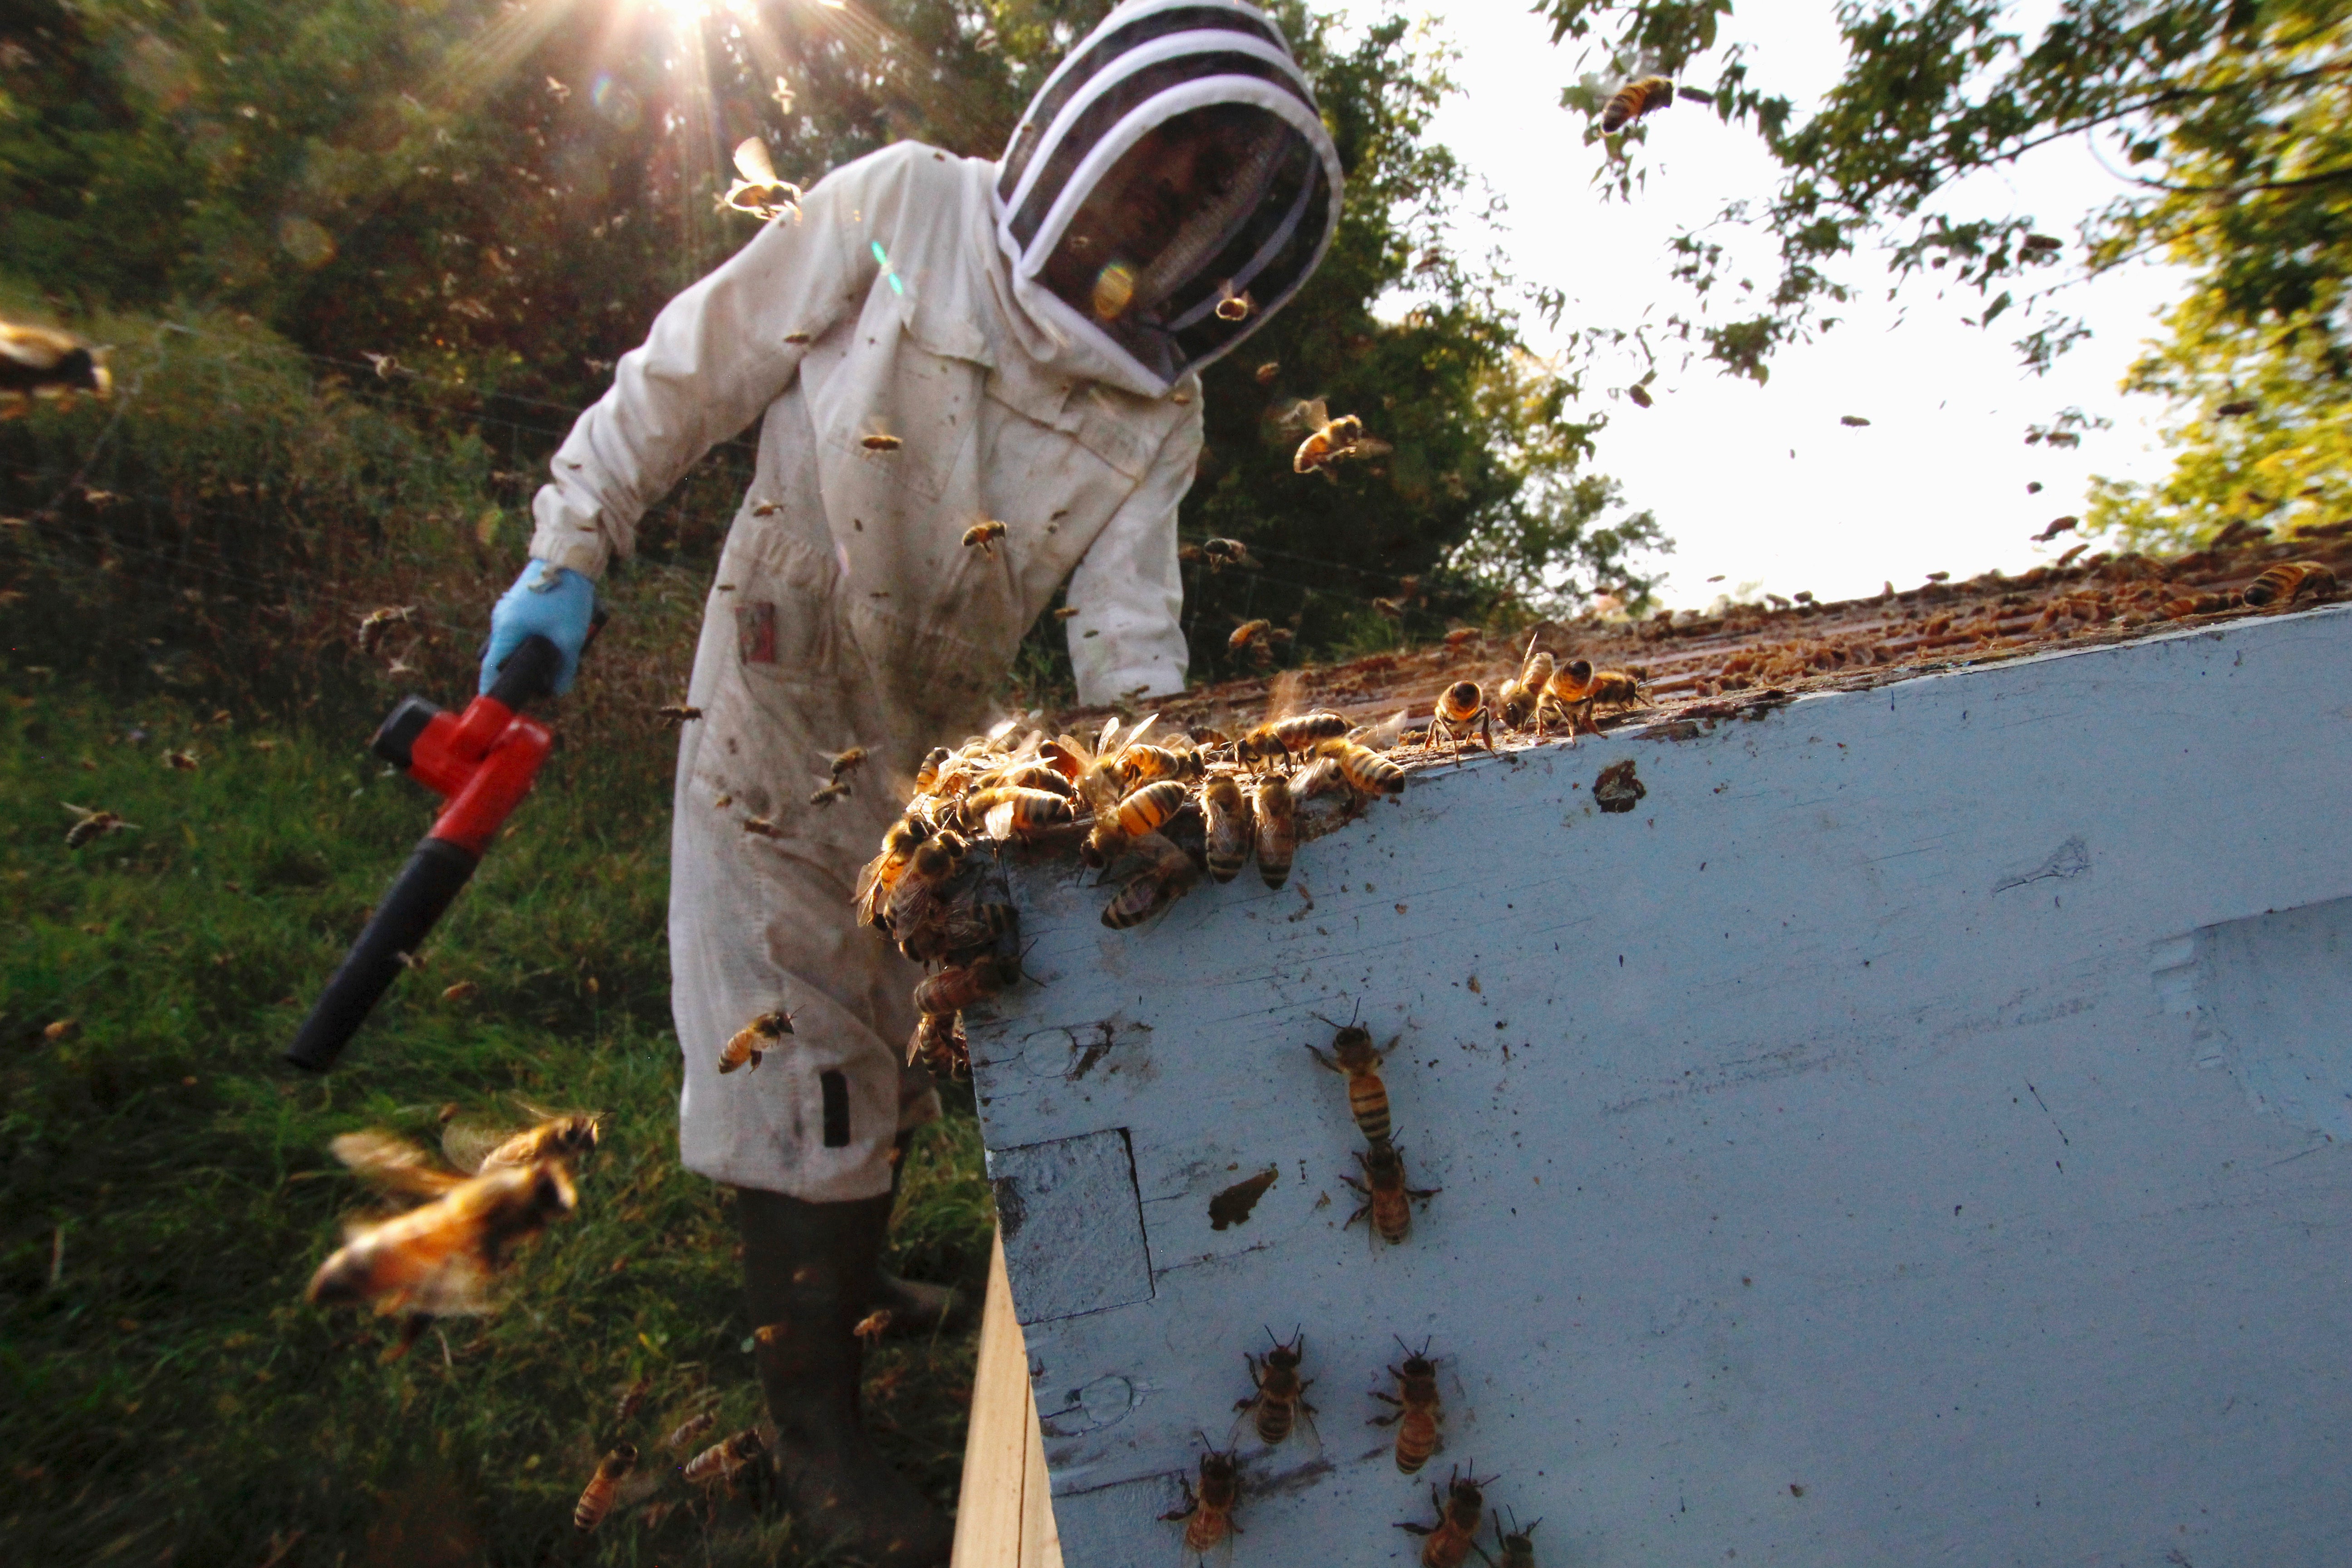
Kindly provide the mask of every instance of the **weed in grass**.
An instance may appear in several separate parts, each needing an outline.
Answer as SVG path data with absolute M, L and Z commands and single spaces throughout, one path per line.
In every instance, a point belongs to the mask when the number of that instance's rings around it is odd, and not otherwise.
M 0 721 L 0 1533 L 19 1563 L 226 1563 L 804 1562 L 790 1525 L 740 1504 L 619 1509 L 592 1539 L 575 1541 L 569 1515 L 604 1447 L 625 1435 L 659 1468 L 659 1438 L 689 1415 L 715 1406 L 719 1436 L 759 1415 L 726 1194 L 676 1164 L 677 1047 L 668 1025 L 664 923 L 667 792 L 659 752 L 562 751 L 427 949 L 428 968 L 402 979 L 331 1078 L 298 1078 L 277 1054 L 432 811 L 427 798 L 347 742 L 247 730 L 158 700 L 133 705 L 14 677 Z M 501 1312 L 441 1323 L 391 1364 L 392 1322 L 305 1307 L 301 1289 L 365 1194 L 325 1152 L 335 1133 L 382 1125 L 430 1142 L 444 1106 L 523 1118 L 519 1102 L 605 1112 L 604 1142 L 581 1169 L 581 1212 L 522 1252 Z M 970 1331 L 886 1345 L 869 1358 L 868 1405 L 884 1450 L 943 1506 L 953 1504 L 974 1354 Z M 910 1152 L 892 1267 L 981 1291 L 991 1213 L 967 1090 Z M 62 799 L 114 810 L 142 826 L 68 851 Z M 627 1434 L 608 1429 L 620 1393 L 640 1377 L 651 1386 Z M 164 750 L 198 750 L 198 772 L 165 767 Z M 687 1503 L 674 1481 L 644 1501 Z

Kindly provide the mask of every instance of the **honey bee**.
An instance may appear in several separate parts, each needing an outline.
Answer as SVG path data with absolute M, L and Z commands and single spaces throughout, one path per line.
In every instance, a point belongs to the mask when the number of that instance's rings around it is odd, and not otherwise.
M 763 1452 L 764 1443 L 756 1428 L 747 1428 L 699 1453 L 681 1467 L 681 1479 L 689 1485 L 729 1480 L 748 1463 Z
M 441 994 L 441 1000 L 446 1003 L 459 1003 L 470 999 L 478 990 L 478 983 L 471 981 L 458 981 L 446 987 Z
M 940 770 L 953 755 L 946 747 L 934 747 L 925 757 L 918 768 L 914 787 L 918 794 L 929 794 L 934 790 Z
M 1232 774 L 1221 773 L 1209 778 L 1202 790 L 1202 805 L 1205 824 L 1205 858 L 1207 873 L 1218 883 L 1230 882 L 1249 860 L 1255 826 L 1248 800 Z
M 1546 689 L 1554 673 L 1553 655 L 1538 647 L 1532 636 L 1517 678 L 1501 682 L 1496 694 L 1496 710 L 1507 727 L 1516 730 L 1525 729 L 1533 722 L 1539 735 L 1543 732 Z
M 1299 1416 L 1307 1417 L 1310 1427 L 1316 1410 L 1303 1396 L 1314 1380 L 1302 1380 L 1297 1373 L 1303 1356 L 1304 1332 L 1297 1330 L 1291 1342 L 1277 1341 L 1261 1362 L 1244 1351 L 1244 1359 L 1255 1387 L 1255 1394 L 1236 1403 L 1235 1411 L 1255 1411 L 1254 1425 L 1260 1440 L 1270 1447 L 1278 1446 L 1288 1436 Z
M 1444 645 L 1450 648 L 1460 648 L 1479 638 L 1482 635 L 1479 628 L 1472 626 L 1458 626 L 1448 630 L 1444 637 Z
M 1262 879 L 1268 889 L 1279 890 L 1286 883 L 1295 858 L 1297 839 L 1295 801 L 1288 778 L 1270 774 L 1258 780 L 1253 797 L 1256 858 Z
M 887 906 L 887 931 L 903 943 L 929 918 L 936 892 L 957 871 L 961 838 L 945 833 L 917 847 L 909 864 L 892 889 Z
M 960 1080 L 970 1079 L 969 1050 L 958 1014 L 926 1014 L 921 1015 L 910 1041 L 907 1060 L 910 1066 L 919 1059 L 934 1077 Z
M 772 221 L 789 211 L 797 216 L 803 194 L 799 187 L 777 177 L 767 148 L 760 138 L 751 137 L 737 144 L 731 158 L 740 176 L 719 200 L 719 210 L 732 210 L 753 216 L 764 222 Z
M 984 521 L 967 529 L 962 536 L 962 544 L 968 548 L 978 548 L 982 556 L 992 556 L 995 542 L 1004 538 L 1007 525 L 1001 521 Z
M 887 1332 L 895 1317 L 891 1310 L 884 1308 L 873 1310 L 853 1327 L 852 1331 L 854 1337 L 870 1346 L 877 1344 Z
M 1407 605 L 1396 598 L 1377 597 L 1371 601 L 1372 608 L 1384 618 L 1400 622 L 1403 619 Z
M 681 1451 L 709 1430 L 716 1423 L 718 1413 L 714 1410 L 707 1410 L 688 1417 L 668 1434 L 663 1440 L 663 1447 L 674 1452 Z
M 1537 1568 L 1532 1539 L 1533 1531 L 1542 1522 L 1539 1518 L 1522 1529 L 1517 1527 L 1514 1517 L 1508 1533 L 1499 1511 L 1493 1522 L 1497 1541 L 1496 1553 L 1491 1560 L 1494 1568 Z
M 1294 471 L 1302 475 L 1320 471 L 1328 481 L 1337 482 L 1333 468 L 1342 458 L 1381 456 L 1393 449 L 1388 443 L 1365 436 L 1360 417 L 1350 415 L 1331 418 L 1322 400 L 1311 400 L 1303 405 L 1302 418 L 1313 429 L 1297 449 L 1294 458 Z
M 1406 774 L 1402 768 L 1373 750 L 1341 738 L 1325 742 L 1317 749 L 1319 755 L 1334 761 L 1349 786 L 1361 795 L 1401 795 L 1405 785 Z
M 1105 909 L 1100 919 L 1107 927 L 1117 930 L 1130 929 L 1182 897 L 1197 880 L 1198 871 L 1190 855 L 1158 832 L 1148 832 L 1135 837 L 1131 847 L 1152 857 L 1150 865 L 1126 883 Z M 1157 784 L 1146 788 L 1158 789 L 1167 786 Z
M 1654 396 L 1645 386 L 1640 384 L 1633 384 L 1625 389 L 1628 399 L 1639 407 L 1646 409 L 1654 405 Z
M 1214 308 L 1214 313 L 1219 320 L 1230 322 L 1237 322 L 1246 320 L 1255 309 L 1255 301 L 1247 291 L 1234 293 L 1228 280 L 1220 284 L 1220 297 Z
M 793 1032 L 789 1013 L 779 1010 L 764 1013 L 757 1016 L 732 1036 L 722 1047 L 718 1070 L 722 1074 L 730 1073 L 746 1065 L 756 1070 L 767 1051 L 774 1047 L 774 1042 Z
M 1257 647 L 1265 642 L 1272 629 L 1271 620 L 1261 617 L 1244 621 L 1234 629 L 1228 641 L 1229 651 L 1239 652 Z
M 193 750 L 168 750 L 163 753 L 163 760 L 167 766 L 175 771 L 194 772 L 200 769 L 200 759 Z
M 592 1112 L 543 1116 L 531 1127 L 514 1133 L 496 1125 L 452 1120 L 443 1131 L 443 1152 L 458 1169 L 478 1175 L 549 1161 L 561 1162 L 569 1168 L 582 1156 L 594 1150 L 600 1142 L 602 1117 Z
M 1123 790 L 1130 791 L 1156 780 L 1188 780 L 1201 777 L 1204 768 L 1199 752 L 1188 749 L 1177 750 L 1150 745 L 1129 745 L 1121 751 L 1113 767 Z
M 652 1386 L 652 1378 L 648 1376 L 639 1378 L 626 1388 L 617 1402 L 612 1422 L 614 1430 L 625 1427 L 637 1412 Z
M 1002 988 L 1002 979 L 995 964 L 984 962 L 946 968 L 918 984 L 912 996 L 917 1011 L 928 1015 L 953 1015 L 992 996 Z
M 1186 1521 L 1182 1543 L 1198 1556 L 1241 1532 L 1232 1517 L 1239 1497 L 1238 1466 L 1236 1450 L 1217 1451 L 1213 1448 L 1203 1452 L 1199 1460 L 1199 1492 L 1180 1478 L 1179 1482 L 1184 1492 L 1185 1507 L 1160 1517 L 1165 1521 Z
M 894 821 L 884 836 L 880 853 L 861 870 L 854 899 L 862 923 L 887 931 L 887 907 L 890 892 L 912 858 L 915 849 L 932 836 L 933 831 L 928 825 L 906 816 Z
M 902 447 L 903 442 L 898 436 L 874 432 L 860 438 L 860 447 L 868 453 L 890 453 L 898 451 Z
M 1434 1527 L 1402 1522 L 1398 1527 L 1423 1539 L 1419 1561 L 1423 1568 L 1462 1568 L 1475 1546 L 1475 1536 L 1484 1516 L 1483 1483 L 1456 1470 L 1449 1479 L 1448 1487 L 1442 1495 L 1433 1483 L 1432 1496 L 1441 1518 Z
M 1461 680 L 1447 688 L 1439 699 L 1433 712 L 1431 732 L 1433 741 L 1442 730 L 1451 744 L 1456 762 L 1460 760 L 1462 737 L 1475 724 L 1479 726 L 1485 748 L 1493 753 L 1491 716 L 1480 688 L 1475 681 Z
M 1604 107 L 1600 128 L 1604 135 L 1615 134 L 1645 114 L 1670 106 L 1674 97 L 1674 84 L 1666 77 L 1652 75 L 1630 82 L 1611 97 Z
M 306 1289 L 306 1300 L 317 1305 L 371 1304 L 377 1315 L 406 1315 L 416 1328 L 425 1318 L 475 1314 L 489 1310 L 488 1287 L 516 1247 L 577 1208 L 576 1190 L 562 1161 L 549 1161 L 467 1178 L 442 1167 L 414 1145 L 387 1132 L 343 1134 L 330 1146 L 336 1156 L 384 1190 L 428 1199 L 388 1221 L 356 1227 L 350 1240 L 321 1265 Z
M 68 810 L 76 814 L 78 818 L 64 837 L 68 849 L 78 849 L 98 837 L 118 832 L 140 830 L 139 825 L 131 824 L 110 810 L 85 808 L 72 804 L 60 802 Z
M 820 784 L 808 797 L 808 804 L 812 806 L 822 807 L 829 805 L 834 800 L 848 796 L 851 792 L 846 783 L 837 781 Z
M 1391 1246 L 1402 1243 L 1410 1234 L 1412 1199 L 1424 1201 L 1443 1189 L 1410 1189 L 1406 1184 L 1406 1173 L 1401 1152 L 1387 1139 L 1371 1141 L 1365 1151 L 1357 1152 L 1356 1157 L 1365 1175 L 1364 1182 L 1344 1173 L 1339 1178 L 1366 1197 L 1366 1203 L 1356 1210 L 1343 1228 L 1370 1215 L 1371 1230 Z
M 1280 364 L 1278 361 L 1268 361 L 1259 364 L 1254 373 L 1254 378 L 1257 384 L 1264 385 L 1270 384 L 1280 374 Z
M 1637 679 L 1628 673 L 1595 669 L 1587 659 L 1576 658 L 1556 672 L 1547 686 L 1547 696 L 1567 714 L 1571 736 L 1580 728 L 1598 733 L 1593 716 L 1595 706 L 1604 702 L 1620 707 L 1642 706 L 1647 699 Z
M 813 342 L 813 335 L 805 331 L 794 331 L 785 334 L 782 342 L 788 345 L 796 346 L 805 345 Z
M 1294 756 L 1315 748 L 1318 743 L 1344 736 L 1350 726 L 1341 714 L 1326 710 L 1318 711 L 1275 720 L 1249 731 L 1234 742 L 1234 760 L 1242 765 L 1289 764 Z
M 993 782 L 996 785 L 1044 790 L 1068 797 L 1074 794 L 1072 783 L 1053 760 L 1036 758 L 1005 768 L 995 775 Z
M 380 607 L 369 613 L 361 622 L 355 637 L 362 653 L 372 657 L 377 653 L 383 638 L 393 626 L 409 624 L 417 609 L 415 605 Z
M 2243 592 L 2242 602 L 2250 606 L 2263 606 L 2276 602 L 2291 605 L 2307 591 L 2315 598 L 2325 598 L 2336 592 L 2336 578 L 2326 565 L 2310 562 L 2290 562 L 2273 565 L 2255 578 Z
M 1045 789 L 1004 785 L 976 791 L 962 801 L 960 815 L 968 825 L 977 820 L 986 836 L 996 840 L 1026 839 L 1072 821 L 1075 815 L 1072 800 L 1064 794 Z
M 635 1468 L 639 1454 L 634 1445 L 622 1441 L 604 1457 L 576 1505 L 573 1517 L 575 1530 L 584 1534 L 594 1531 L 609 1512 L 614 1501 L 620 1482 Z
M 678 724 L 699 720 L 703 717 L 702 710 L 698 707 L 683 703 L 664 704 L 656 709 L 656 717 L 665 722 Z
M 1224 538 L 1211 538 L 1200 547 L 1202 557 L 1210 566 L 1213 576 L 1227 567 L 1255 569 L 1259 564 L 1249 553 L 1245 545 L 1239 541 Z
M 1392 1039 L 1387 1048 L 1375 1049 L 1370 1031 L 1354 1024 L 1338 1028 L 1330 1058 L 1308 1044 L 1306 1047 L 1323 1068 L 1344 1076 L 1351 1116 L 1369 1143 L 1384 1142 L 1390 1136 L 1391 1122 L 1388 1091 L 1378 1068 L 1398 1041 Z
M 1081 607 L 1074 605 L 1066 605 L 1054 608 L 1052 615 L 1054 619 L 1066 622 L 1074 618 L 1081 613 Z
M 109 350 L 90 345 L 69 331 L 0 321 L 0 399 L 13 405 L 12 416 L 24 411 L 33 397 L 53 398 L 68 404 L 76 392 L 88 391 L 103 399 L 111 394 L 111 376 L 104 360 Z
M 1187 787 L 1179 781 L 1162 779 L 1124 794 L 1111 812 L 1100 816 L 1081 848 L 1082 858 L 1089 865 L 1106 865 L 1133 840 L 1156 833 L 1183 807 L 1187 798 Z
M 1442 1445 L 1438 1430 L 1443 1415 L 1435 1365 L 1427 1356 L 1427 1341 L 1419 1352 L 1412 1351 L 1400 1338 L 1399 1346 L 1406 1352 L 1402 1365 L 1387 1369 L 1397 1383 L 1397 1394 L 1372 1390 L 1372 1396 L 1397 1408 L 1390 1415 L 1368 1418 L 1368 1425 L 1396 1427 L 1392 1458 L 1400 1473 L 1416 1475 Z

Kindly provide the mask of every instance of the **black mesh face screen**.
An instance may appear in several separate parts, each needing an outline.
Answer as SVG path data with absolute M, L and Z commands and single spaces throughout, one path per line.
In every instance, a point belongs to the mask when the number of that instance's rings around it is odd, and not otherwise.
M 1226 31 L 1248 34 L 1281 48 L 1285 42 L 1272 26 L 1251 16 L 1221 6 L 1179 6 L 1153 13 L 1116 26 L 1086 44 L 1066 70 L 1032 106 L 1000 165 L 999 197 L 1010 203 L 1036 149 L 1055 117 L 1103 68 L 1135 47 L 1158 38 L 1189 31 Z

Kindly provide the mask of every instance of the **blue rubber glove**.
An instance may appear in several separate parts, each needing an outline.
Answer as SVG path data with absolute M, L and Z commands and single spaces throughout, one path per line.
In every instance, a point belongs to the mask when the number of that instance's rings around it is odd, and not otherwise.
M 595 604 L 594 584 L 581 574 L 533 559 L 493 608 L 489 637 L 481 666 L 480 690 L 488 690 L 499 667 L 526 637 L 535 633 L 547 637 L 563 654 L 563 663 L 554 685 L 555 694 L 564 694 L 573 686 L 580 654 L 589 634 Z

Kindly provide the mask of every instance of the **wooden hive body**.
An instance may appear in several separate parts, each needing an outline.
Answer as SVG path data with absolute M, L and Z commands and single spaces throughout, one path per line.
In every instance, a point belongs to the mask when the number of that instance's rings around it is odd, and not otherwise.
M 1489 1500 L 1534 1520 L 1546 1564 L 2352 1562 L 2352 1512 L 2339 1483 L 2352 1356 L 2352 855 L 2341 826 L 2352 760 L 2352 610 L 2331 607 L 1816 698 L 1676 739 L 1627 732 L 1416 774 L 1402 797 L 1301 848 L 1290 888 L 1204 884 L 1152 928 L 1108 931 L 1091 873 L 1034 865 L 1015 879 L 1035 984 L 970 1017 L 974 1075 L 1070 1568 L 1169 1568 L 1185 1557 L 1171 1510 L 1206 1437 L 1223 1447 L 1251 1384 L 1242 1355 L 1303 1327 L 1317 1426 L 1268 1452 L 1244 1428 L 1238 1563 L 1412 1563 L 1434 1480 L 1475 1459 Z M 1348 1227 L 1357 1135 L 1340 1083 L 1308 1057 L 1357 1006 L 1379 1040 L 1402 1037 L 1385 1074 L 1413 1185 L 1442 1188 L 1395 1247 Z M 1440 1358 L 1446 1447 L 1416 1480 L 1397 1473 L 1369 1390 L 1389 1390 L 1400 1337 Z M 1269 1166 L 1276 1174 L 1244 1221 L 1212 1225 L 1212 1197 Z M 1595 777 L 1628 759 L 1647 793 L 1627 812 L 1594 809 Z

